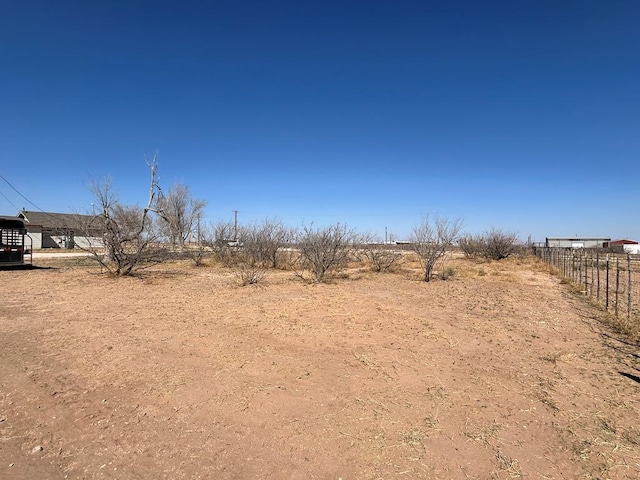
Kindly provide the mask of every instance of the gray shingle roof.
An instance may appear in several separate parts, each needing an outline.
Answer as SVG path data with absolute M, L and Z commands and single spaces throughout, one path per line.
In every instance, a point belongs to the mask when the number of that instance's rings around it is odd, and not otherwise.
M 96 228 L 99 219 L 95 216 L 75 214 L 63 213 L 45 212 L 27 211 L 23 210 L 18 213 L 17 217 L 22 217 L 25 221 L 26 226 L 31 225 L 36 225 L 40 226 L 44 229 L 61 230 L 81 230 L 89 228 Z

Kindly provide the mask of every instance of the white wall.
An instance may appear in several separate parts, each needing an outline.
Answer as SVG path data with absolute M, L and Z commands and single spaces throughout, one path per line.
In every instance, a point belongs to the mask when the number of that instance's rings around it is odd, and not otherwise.
M 74 243 L 77 247 L 86 249 L 89 248 L 103 248 L 102 238 L 93 237 L 75 236 L 73 238 Z M 65 247 L 65 243 L 68 239 L 68 236 L 50 236 L 63 250 Z
M 34 250 L 43 248 L 42 247 L 42 233 L 40 232 L 30 232 L 27 236 L 32 239 L 31 240 L 31 244 L 30 248 Z M 25 237 L 25 243 L 26 241 L 28 247 L 29 240 Z

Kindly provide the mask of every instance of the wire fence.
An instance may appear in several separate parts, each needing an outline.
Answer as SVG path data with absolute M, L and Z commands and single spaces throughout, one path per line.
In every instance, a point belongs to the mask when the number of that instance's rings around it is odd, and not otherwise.
M 629 320 L 635 320 L 640 321 L 640 258 L 634 255 L 611 253 L 596 250 L 561 248 L 536 248 L 536 256 L 541 260 L 556 267 L 564 278 L 572 282 L 581 289 L 582 293 L 589 296 L 617 317 L 625 317 Z

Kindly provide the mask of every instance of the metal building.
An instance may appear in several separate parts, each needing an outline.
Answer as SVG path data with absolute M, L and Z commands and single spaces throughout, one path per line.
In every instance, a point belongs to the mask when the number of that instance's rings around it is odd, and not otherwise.
M 566 248 L 604 248 L 611 240 L 611 238 L 601 237 L 547 237 L 545 243 L 545 247 Z

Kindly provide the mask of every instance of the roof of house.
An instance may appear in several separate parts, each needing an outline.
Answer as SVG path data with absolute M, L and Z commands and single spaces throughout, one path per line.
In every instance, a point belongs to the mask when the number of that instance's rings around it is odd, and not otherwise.
M 88 215 L 73 214 L 65 213 L 43 212 L 29 211 L 23 210 L 18 213 L 17 217 L 25 219 L 25 226 L 34 225 L 40 226 L 44 229 L 63 230 L 81 230 L 94 227 L 95 229 L 96 217 Z
M 631 245 L 635 245 L 639 243 L 636 241 L 625 239 L 619 239 L 621 240 L 617 240 L 609 242 L 609 246 L 616 246 L 628 244 Z

